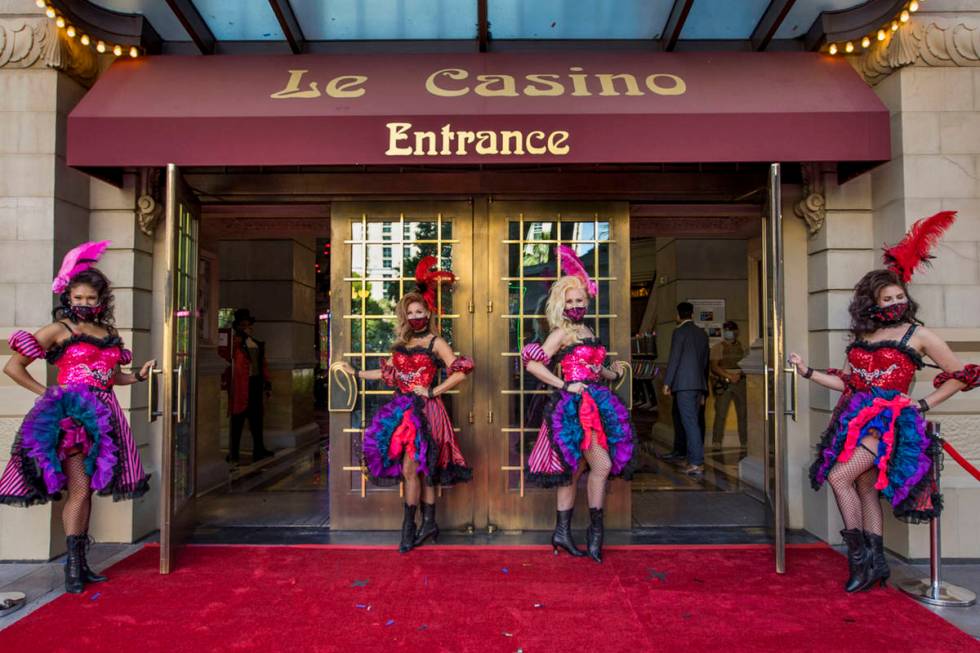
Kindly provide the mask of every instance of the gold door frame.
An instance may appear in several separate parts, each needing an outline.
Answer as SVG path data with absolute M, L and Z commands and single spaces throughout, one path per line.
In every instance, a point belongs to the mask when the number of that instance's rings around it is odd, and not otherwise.
M 198 221 L 200 213 L 195 195 L 184 182 L 177 167 L 171 163 L 166 170 L 165 245 L 165 259 L 167 268 L 162 357 L 162 408 L 163 426 L 160 529 L 161 550 L 160 573 L 167 574 L 173 570 L 178 549 L 193 527 L 196 487 L 195 401 L 196 391 Z M 152 419 L 154 406 L 151 398 L 149 410 Z M 152 393 L 153 379 L 148 390 Z
M 526 426 L 526 396 L 550 392 L 546 390 L 527 390 L 524 383 L 526 373 L 519 361 L 525 319 L 537 319 L 525 311 L 524 294 L 528 283 L 547 283 L 556 277 L 524 277 L 523 251 L 525 246 L 544 245 L 553 251 L 559 242 L 591 244 L 596 253 L 592 262 L 582 261 L 608 297 L 607 313 L 601 310 L 602 291 L 590 309 L 595 328 L 607 319 L 610 356 L 628 361 L 630 352 L 629 313 L 629 206 L 627 202 L 582 202 L 568 201 L 534 202 L 505 201 L 491 203 L 489 210 L 489 259 L 487 287 L 490 317 L 486 332 L 478 337 L 487 345 L 485 369 L 492 426 L 489 441 L 488 490 L 491 524 L 506 530 L 547 530 L 554 526 L 555 490 L 543 490 L 525 486 L 524 475 L 529 445 L 537 435 L 537 430 Z M 607 500 L 607 525 L 611 528 L 629 528 L 631 524 L 631 500 L 629 483 L 613 480 Z M 591 225 L 593 238 L 583 241 L 564 240 L 561 235 L 562 225 L 571 222 Z M 525 239 L 529 223 L 550 223 L 556 225 L 557 237 L 550 239 Z M 577 522 L 582 523 L 587 517 L 584 491 L 578 493 Z M 602 245 L 607 248 L 608 273 L 604 276 L 597 275 Z M 511 312 L 510 284 L 518 283 L 517 312 Z M 511 274 L 509 258 L 516 249 L 520 258 L 517 277 Z M 516 325 L 521 343 L 510 342 L 512 327 Z M 600 225 L 609 224 L 606 239 L 599 239 Z M 513 461 L 515 432 L 517 436 L 517 461 Z M 518 380 L 518 389 L 511 388 L 515 373 Z M 517 399 L 516 412 L 510 402 Z M 512 238 L 514 229 L 520 237 Z
M 399 277 L 355 277 L 352 272 L 353 248 L 361 247 L 367 273 L 367 248 L 373 245 L 402 248 L 414 245 L 434 245 L 441 255 L 444 245 L 452 248 L 451 268 L 458 278 L 452 293 L 452 312 L 443 313 L 441 321 L 454 320 L 451 344 L 456 352 L 472 355 L 473 339 L 473 206 L 471 201 L 364 201 L 360 202 L 334 202 L 331 206 L 331 334 L 332 364 L 346 359 L 362 369 L 377 366 L 366 363 L 387 355 L 387 351 L 367 352 L 366 331 L 367 315 L 391 321 L 395 316 L 365 313 L 367 294 L 361 297 L 361 306 L 352 306 L 352 296 L 356 283 L 365 294 L 369 283 L 399 283 L 399 297 L 414 286 L 414 270 L 400 270 Z M 356 447 L 370 414 L 363 414 L 368 397 L 390 394 L 388 389 L 368 389 L 366 382 L 359 381 L 357 403 L 362 412 L 331 412 L 330 417 L 331 448 L 330 463 L 330 482 L 331 528 L 339 530 L 397 529 L 402 518 L 401 501 L 396 498 L 400 488 L 376 488 L 368 480 Z M 440 491 L 440 521 L 447 529 L 471 526 L 483 500 L 476 477 L 473 482 Z M 452 392 L 454 426 L 460 434 L 460 445 L 469 465 L 479 470 L 482 457 L 478 440 L 471 425 L 475 420 L 472 413 L 474 386 L 472 378 Z M 436 222 L 436 238 L 432 240 L 405 240 L 404 224 L 416 222 Z M 399 237 L 372 241 L 368 235 L 368 225 L 380 222 L 398 226 Z M 443 225 L 451 225 L 451 237 L 443 238 Z M 360 343 L 351 342 L 357 321 Z M 366 421 L 362 424 L 351 423 L 356 415 Z M 355 225 L 359 225 L 360 238 L 354 238 Z

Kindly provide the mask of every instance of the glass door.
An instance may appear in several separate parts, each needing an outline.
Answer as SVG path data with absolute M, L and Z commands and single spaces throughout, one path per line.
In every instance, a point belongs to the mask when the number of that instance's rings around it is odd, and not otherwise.
M 786 364 L 785 357 L 784 313 L 785 309 L 783 243 L 781 205 L 781 177 L 780 164 L 771 164 L 769 172 L 767 190 L 767 205 L 763 220 L 762 239 L 762 279 L 765 422 L 764 481 L 767 520 L 772 539 L 776 573 L 785 573 L 785 550 L 787 513 L 786 500 L 786 416 L 796 419 L 797 379 L 795 368 Z M 793 382 L 787 385 L 788 374 Z
M 422 256 L 437 256 L 439 269 L 450 269 L 458 278 L 454 287 L 445 284 L 440 293 L 439 330 L 456 352 L 473 356 L 473 207 L 471 202 L 403 202 L 333 202 L 331 208 L 331 315 L 332 364 L 330 375 L 331 412 L 330 475 L 331 528 L 341 530 L 398 529 L 402 520 L 401 485 L 385 488 L 374 487 L 366 475 L 361 449 L 363 431 L 379 408 L 393 392 L 379 381 L 354 381 L 335 373 L 337 363 L 344 360 L 361 369 L 375 369 L 390 352 L 395 333 L 395 307 L 403 294 L 415 288 L 415 268 Z M 471 409 L 476 390 L 475 375 L 443 398 L 468 463 L 474 470 L 473 482 L 439 489 L 439 523 L 446 528 L 466 528 L 472 526 L 483 496 L 478 472 L 484 466 L 479 441 L 472 426 L 476 420 Z
M 199 207 L 193 193 L 184 182 L 177 167 L 172 164 L 167 166 L 165 220 L 165 252 L 167 275 L 164 321 L 163 354 L 161 363 L 162 387 L 163 448 L 162 465 L 161 549 L 160 572 L 166 574 L 174 569 L 180 546 L 193 526 L 196 470 L 195 451 L 195 424 L 198 236 Z
M 599 288 L 587 318 L 593 331 L 607 344 L 611 357 L 629 360 L 629 215 L 627 203 L 549 202 L 494 202 L 489 206 L 488 278 L 485 285 L 488 293 L 485 350 L 486 393 L 478 394 L 477 415 L 487 415 L 489 455 L 488 468 L 489 526 L 507 530 L 545 530 L 554 527 L 555 490 L 542 490 L 526 485 L 524 476 L 527 460 L 540 428 L 541 408 L 551 392 L 524 370 L 519 353 L 526 343 L 544 339 L 549 332 L 544 308 L 550 286 L 561 272 L 555 255 L 559 243 L 573 247 Z M 629 483 L 613 481 L 606 504 L 607 524 L 610 528 L 629 528 L 631 524 Z M 588 520 L 584 492 L 580 492 L 576 523 Z

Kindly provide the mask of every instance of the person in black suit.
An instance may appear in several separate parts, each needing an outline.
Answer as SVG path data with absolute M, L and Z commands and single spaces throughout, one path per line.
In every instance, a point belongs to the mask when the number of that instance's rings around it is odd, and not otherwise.
M 694 306 L 688 302 L 681 302 L 677 307 L 677 326 L 672 335 L 668 366 L 664 381 L 664 394 L 673 397 L 686 437 L 688 466 L 685 471 L 689 475 L 699 477 L 703 475 L 704 452 L 703 440 L 704 424 L 699 415 L 707 390 L 707 378 L 709 362 L 709 342 L 707 334 L 692 321 Z

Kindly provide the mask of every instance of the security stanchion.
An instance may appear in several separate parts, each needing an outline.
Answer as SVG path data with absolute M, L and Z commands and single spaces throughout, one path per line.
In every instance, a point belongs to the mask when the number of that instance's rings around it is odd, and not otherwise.
M 897 583 L 900 589 L 919 602 L 940 607 L 970 607 L 976 603 L 976 594 L 968 589 L 942 581 L 941 576 L 942 569 L 941 548 L 941 527 L 940 518 L 938 515 L 930 520 L 930 577 L 922 579 L 908 579 Z M 940 436 L 940 424 L 929 422 L 928 427 L 937 444 L 931 471 L 936 493 L 940 492 L 940 468 L 942 464 L 942 440 Z

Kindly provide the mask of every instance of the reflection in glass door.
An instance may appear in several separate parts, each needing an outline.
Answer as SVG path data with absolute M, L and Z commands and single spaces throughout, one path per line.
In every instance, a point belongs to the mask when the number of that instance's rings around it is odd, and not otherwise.
M 608 345 L 611 357 L 629 357 L 628 281 L 629 277 L 628 206 L 624 203 L 524 203 L 494 202 L 490 210 L 491 255 L 489 273 L 490 311 L 488 364 L 491 413 L 489 480 L 490 523 L 507 530 L 552 528 L 554 517 L 554 491 L 528 487 L 524 479 L 525 465 L 541 424 L 541 413 L 551 391 L 524 370 L 519 354 L 524 344 L 544 340 L 549 330 L 545 314 L 545 304 L 550 286 L 562 272 L 555 253 L 559 244 L 572 246 L 599 287 L 587 317 L 594 332 Z M 627 528 L 630 523 L 630 496 L 628 483 L 613 481 L 607 502 L 608 526 L 612 528 Z M 577 510 L 580 520 L 587 510 Z

